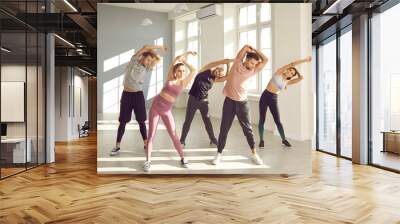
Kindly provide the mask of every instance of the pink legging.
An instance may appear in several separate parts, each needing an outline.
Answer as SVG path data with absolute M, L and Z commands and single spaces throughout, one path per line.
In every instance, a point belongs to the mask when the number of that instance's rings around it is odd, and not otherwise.
M 150 109 L 149 116 L 149 122 L 148 139 L 146 157 L 147 161 L 151 161 L 152 145 L 160 116 L 169 134 L 180 157 L 183 158 L 183 149 L 175 130 L 175 124 L 174 119 L 172 115 L 171 108 L 172 110 L 172 104 L 168 102 L 158 95 L 153 101 Z

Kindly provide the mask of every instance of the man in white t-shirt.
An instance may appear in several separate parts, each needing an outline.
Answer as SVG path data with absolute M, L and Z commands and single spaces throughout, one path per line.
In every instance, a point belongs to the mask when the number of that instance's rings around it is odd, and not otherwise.
M 126 124 L 131 120 L 132 111 L 134 112 L 136 121 L 138 122 L 145 148 L 147 143 L 147 131 L 145 123 L 147 117 L 146 115 L 145 100 L 143 92 L 143 84 L 145 79 L 145 75 L 152 70 L 155 65 L 160 62 L 160 57 L 156 50 L 159 50 L 164 53 L 167 49 L 163 46 L 156 46 L 146 45 L 134 54 L 126 68 L 123 84 L 124 89 L 121 97 L 120 104 L 119 125 L 117 135 L 116 146 L 111 150 L 110 155 L 113 156 L 119 154 L 121 140 L 124 133 Z

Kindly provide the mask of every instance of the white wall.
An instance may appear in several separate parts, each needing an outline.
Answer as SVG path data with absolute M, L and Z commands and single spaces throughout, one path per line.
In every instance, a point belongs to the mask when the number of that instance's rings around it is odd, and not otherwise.
M 274 70 L 292 61 L 312 55 L 311 20 L 311 3 L 304 4 L 272 4 L 272 24 L 273 46 L 273 56 L 272 61 Z M 301 140 L 312 140 L 314 130 L 313 119 L 313 93 L 311 63 L 298 66 L 300 72 L 304 75 L 305 79 L 300 84 L 289 87 L 286 91 L 282 91 L 279 97 L 279 106 L 281 115 L 281 119 L 285 129 L 286 135 L 290 138 Z
M 201 42 L 201 58 L 202 66 L 212 61 L 223 59 L 225 57 L 224 52 L 224 40 L 224 17 L 213 17 L 213 18 L 205 20 L 200 21 L 201 31 L 200 44 Z M 224 97 L 222 91 L 225 83 L 215 83 L 215 84 L 209 93 L 210 107 L 210 115 L 216 117 L 222 117 L 222 108 Z
M 163 55 L 164 67 L 164 80 L 171 60 L 172 50 L 172 22 L 168 20 L 168 13 L 157 12 L 120 7 L 103 4 L 98 4 L 98 25 L 97 29 L 98 45 L 97 58 L 98 67 L 97 76 L 97 104 L 98 120 L 115 120 L 118 118 L 119 100 L 118 92 L 112 97 L 113 105 L 116 105 L 112 112 L 103 111 L 103 104 L 104 98 L 103 87 L 111 83 L 118 77 L 124 74 L 124 70 L 127 64 L 126 62 L 121 62 L 121 57 L 130 57 L 134 54 L 132 50 L 137 50 L 148 44 L 154 44 L 154 40 L 162 37 L 164 43 L 170 50 Z M 146 99 L 150 80 L 150 75 L 146 77 L 143 91 Z M 142 26 L 141 23 L 144 18 L 148 18 L 152 20 L 153 24 L 148 26 Z M 116 59 L 112 69 L 105 69 L 105 62 Z M 149 106 L 150 100 L 147 103 Z
M 27 66 L 27 67 L 15 64 L 9 64 L 7 65 L 3 65 L 1 69 L 1 80 L 5 82 L 9 81 L 12 82 L 16 81 L 19 82 L 23 82 L 27 85 L 27 107 L 28 137 L 30 137 L 29 135 L 34 132 L 36 135 L 36 128 L 37 116 L 36 112 L 37 104 L 36 89 L 37 91 L 36 84 L 37 86 L 36 76 L 32 78 L 31 74 L 36 74 L 36 66 Z M 8 122 L 7 133 L 9 137 L 25 137 L 25 130 L 26 122 Z M 27 72 L 28 76 L 28 81 L 27 83 L 25 77 Z M 7 108 L 2 108 L 2 110 L 7 110 Z
M 274 71 L 278 68 L 295 60 L 312 55 L 311 30 L 311 4 L 281 4 L 274 3 L 271 8 L 272 12 L 271 19 L 273 53 L 272 58 L 272 67 Z M 311 72 L 311 64 L 305 64 L 298 67 L 300 72 L 306 77 L 300 84 L 290 87 L 279 95 L 279 104 L 282 122 L 284 126 L 287 137 L 298 140 L 311 140 L 314 133 L 314 113 L 313 84 Z M 218 60 L 224 58 L 231 58 L 235 56 L 237 51 L 237 17 L 237 4 L 223 4 L 224 10 L 224 15 L 219 17 L 214 17 L 200 22 L 201 60 L 201 66 L 213 60 Z M 223 84 L 215 84 L 209 94 L 210 108 L 210 115 L 214 117 L 221 118 L 222 112 L 222 106 L 224 99 L 222 92 Z M 258 124 L 259 114 L 259 96 L 249 96 L 251 122 L 256 125 Z M 269 112 L 265 126 L 267 130 L 275 130 L 275 125 Z M 182 96 L 175 106 L 180 108 L 185 107 L 187 96 Z M 175 24 L 175 33 L 181 28 L 181 24 Z M 177 49 L 181 47 L 183 43 L 179 43 Z
M 78 124 L 83 125 L 85 121 L 88 121 L 88 77 L 83 75 L 79 70 L 68 67 L 56 67 L 55 92 L 55 141 L 70 141 L 79 137 L 78 128 Z M 81 92 L 81 106 L 82 114 L 80 114 L 78 108 L 74 105 L 79 104 L 76 97 L 78 88 Z
M 26 107 L 22 108 L 22 110 L 26 110 L 26 118 L 25 122 L 7 122 L 7 137 L 16 137 L 18 138 L 27 136 L 30 141 L 33 161 L 36 162 L 36 158 L 38 158 L 40 163 L 44 163 L 44 133 L 45 135 L 44 126 L 45 124 L 43 111 L 44 109 L 44 94 L 43 83 L 44 74 L 42 74 L 41 67 L 27 65 L 27 66 L 19 64 L 6 63 L 1 66 L 1 81 L 20 82 L 24 82 L 26 86 Z M 1 108 L 1 110 L 10 110 L 10 108 Z

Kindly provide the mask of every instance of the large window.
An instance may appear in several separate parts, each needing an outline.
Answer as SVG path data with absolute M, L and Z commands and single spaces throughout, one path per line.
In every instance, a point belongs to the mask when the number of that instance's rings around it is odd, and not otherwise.
M 192 51 L 197 52 L 197 56 L 189 56 L 188 59 L 188 63 L 192 65 L 197 71 L 199 70 L 200 60 L 199 62 L 200 57 L 200 53 L 199 51 L 200 47 L 199 36 L 200 29 L 199 28 L 199 22 L 196 20 L 191 21 L 187 22 L 187 36 L 186 34 L 187 41 L 187 45 L 186 50 L 188 51 Z M 190 89 L 192 84 L 192 83 L 191 83 L 185 88 Z
M 103 113 L 119 113 L 120 101 L 123 90 L 123 81 L 126 67 L 132 58 L 135 53 L 135 49 L 131 49 L 129 50 L 117 55 L 105 60 L 104 63 L 104 72 L 120 67 L 124 69 L 122 74 L 110 80 L 106 81 L 103 85 Z
M 336 35 L 334 35 L 321 42 L 318 46 L 317 51 L 317 86 L 318 90 L 317 95 L 317 111 L 317 149 L 326 152 L 342 157 L 350 159 L 352 156 L 352 68 L 352 26 L 350 25 L 337 32 Z
M 259 93 L 263 91 L 271 77 L 272 72 L 271 53 L 272 55 L 271 32 L 271 27 L 270 23 L 271 21 L 270 4 L 266 3 L 262 3 L 260 4 L 247 4 L 239 6 L 238 11 L 239 20 L 238 21 L 238 52 L 244 45 L 248 44 L 256 48 L 261 50 L 269 59 L 269 61 L 262 71 L 260 75 L 252 77 L 249 82 L 249 91 L 255 93 Z
M 397 170 L 400 170 L 400 102 L 399 98 L 400 94 L 400 68 L 399 63 L 400 41 L 400 34 L 397 28 L 400 20 L 400 4 L 399 4 L 379 14 L 374 15 L 371 20 L 372 59 L 371 63 L 372 69 L 370 83 L 371 88 L 370 107 L 371 134 L 372 146 L 370 156 L 373 164 Z
M 160 61 L 153 70 L 150 79 L 149 88 L 148 90 L 147 99 L 150 99 L 157 95 L 162 89 L 164 84 L 164 75 L 163 71 L 164 67 L 163 58 L 162 56 Z M 158 38 L 159 39 L 154 40 L 154 45 L 162 46 L 164 45 L 162 37 Z
M 122 74 L 108 81 L 103 84 L 103 113 L 117 113 L 119 112 L 120 102 L 123 90 L 123 84 L 124 74 Z
M 318 149 L 336 154 L 336 118 L 336 76 L 337 78 L 336 69 L 336 38 L 334 37 L 319 46 L 318 51 L 318 134 L 317 132 Z
M 350 158 L 352 157 L 352 38 L 351 25 L 347 31 L 340 36 L 340 122 L 341 150 L 341 155 Z

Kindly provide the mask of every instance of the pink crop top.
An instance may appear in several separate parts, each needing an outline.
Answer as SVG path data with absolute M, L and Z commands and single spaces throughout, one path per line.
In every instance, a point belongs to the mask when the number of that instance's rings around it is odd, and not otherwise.
M 175 98 L 176 98 L 181 94 L 183 90 L 183 86 L 181 85 L 176 85 L 171 82 L 172 81 L 167 81 L 162 90 L 163 91 L 169 95 Z

